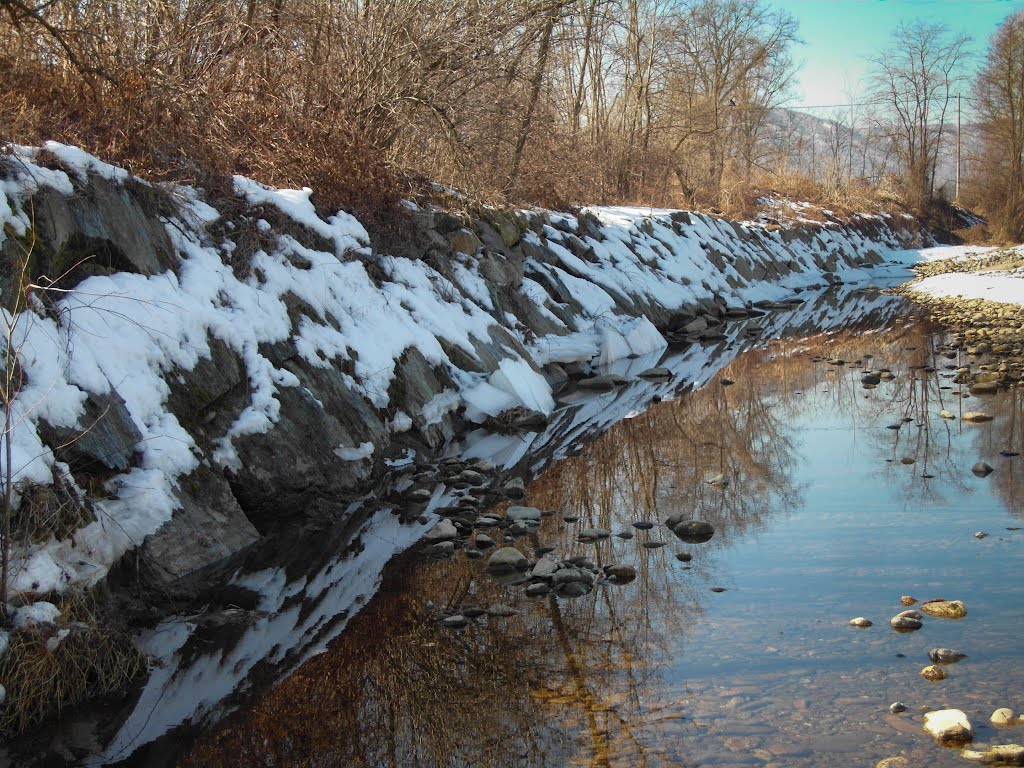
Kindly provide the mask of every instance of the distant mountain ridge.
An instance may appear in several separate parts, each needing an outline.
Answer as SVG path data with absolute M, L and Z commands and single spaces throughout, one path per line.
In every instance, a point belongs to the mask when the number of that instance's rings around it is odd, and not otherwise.
M 843 179 L 849 177 L 852 164 L 852 176 L 876 180 L 885 174 L 900 172 L 899 160 L 881 126 L 873 123 L 866 115 L 856 115 L 856 123 L 851 131 L 848 115 L 842 116 L 840 107 L 833 111 L 834 117 L 826 117 L 786 108 L 775 108 L 768 113 L 768 125 L 762 137 L 763 155 L 785 158 L 786 168 L 826 182 L 832 173 Z M 941 141 L 935 184 L 937 191 L 944 190 L 947 197 L 953 197 L 956 177 L 957 131 L 955 121 L 945 124 Z M 980 147 L 980 132 L 978 124 L 964 123 L 961 129 L 962 171 L 966 166 L 968 157 Z

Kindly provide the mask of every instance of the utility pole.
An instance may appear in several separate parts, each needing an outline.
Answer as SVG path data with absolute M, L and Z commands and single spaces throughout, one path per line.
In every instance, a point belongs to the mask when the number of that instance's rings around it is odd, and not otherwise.
M 960 195 L 961 173 L 961 148 L 962 144 L 961 137 L 961 95 L 958 91 L 957 96 L 957 146 L 956 163 L 955 202 L 959 205 Z

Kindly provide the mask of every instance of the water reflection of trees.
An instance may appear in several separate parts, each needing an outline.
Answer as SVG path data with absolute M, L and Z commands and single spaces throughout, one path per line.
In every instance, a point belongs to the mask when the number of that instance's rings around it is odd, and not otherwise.
M 737 381 L 729 388 L 716 383 L 618 425 L 578 456 L 558 464 L 530 488 L 530 503 L 554 513 L 533 538 L 519 540 L 519 547 L 551 545 L 562 558 L 583 554 L 598 564 L 627 563 L 637 567 L 638 579 L 626 586 L 605 585 L 578 600 L 527 600 L 518 588 L 505 588 L 482 576 L 480 562 L 460 557 L 391 575 L 381 595 L 351 623 L 343 644 L 313 661 L 261 699 L 246 715 L 226 720 L 182 765 L 475 765 L 658 764 L 658 754 L 680 750 L 651 735 L 661 727 L 644 721 L 671 722 L 674 729 L 689 727 L 658 709 L 661 678 L 702 606 L 715 550 L 739 533 L 764 524 L 775 511 L 799 504 L 800 495 L 791 478 L 795 454 L 790 427 L 778 416 L 777 399 L 763 396 L 765 383 L 758 370 L 771 354 L 761 351 L 735 361 L 726 373 Z M 661 524 L 629 541 L 614 537 L 594 545 L 576 540 L 581 526 L 634 531 L 628 523 L 645 518 L 658 523 L 673 513 L 709 520 L 719 533 L 708 545 L 684 546 Z M 484 619 L 461 634 L 444 631 L 421 608 L 428 600 L 452 608 L 501 602 L 514 605 L 521 613 L 506 619 Z M 695 553 L 690 566 L 677 561 L 673 553 L 686 547 Z M 724 490 L 706 482 L 719 473 L 730 479 Z M 672 540 L 667 548 L 644 549 L 642 541 Z M 581 519 L 576 525 L 562 522 L 570 514 Z
M 834 404 L 852 410 L 851 417 L 857 424 L 859 413 L 878 456 L 887 460 L 878 464 L 879 481 L 902 491 L 905 504 L 936 503 L 945 494 L 958 496 L 971 493 L 971 465 L 982 459 L 998 469 L 990 479 L 998 495 L 1015 513 L 1024 475 L 999 452 L 1020 450 L 1023 438 L 1020 390 L 1012 389 L 994 396 L 966 397 L 968 387 L 954 382 L 956 367 L 989 361 L 972 360 L 948 346 L 946 333 L 934 323 L 909 323 L 888 333 L 863 337 L 853 346 L 849 337 L 838 339 L 832 346 L 837 355 L 848 355 L 849 360 L 861 360 L 861 367 L 830 367 L 838 390 L 859 392 L 858 398 Z M 863 370 L 889 368 L 897 374 L 895 379 L 868 391 L 859 384 Z M 964 412 L 983 409 L 994 417 L 993 421 L 975 426 L 962 421 Z M 947 409 L 956 418 L 944 419 L 939 413 Z M 890 423 L 900 423 L 900 429 L 884 429 Z M 874 356 L 862 360 L 864 352 Z

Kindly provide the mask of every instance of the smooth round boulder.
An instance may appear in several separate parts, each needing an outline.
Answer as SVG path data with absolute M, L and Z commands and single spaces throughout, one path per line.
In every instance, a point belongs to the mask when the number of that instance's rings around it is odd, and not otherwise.
M 524 522 L 528 523 L 532 522 L 539 523 L 542 515 L 541 510 L 533 507 L 521 506 L 512 506 L 505 512 L 505 518 L 514 522 Z
M 711 524 L 705 521 L 690 519 L 686 519 L 680 521 L 670 528 L 677 537 L 684 541 L 692 543 L 700 543 L 708 541 L 714 536 L 715 530 Z
M 519 550 L 513 547 L 503 547 L 496 550 L 491 556 L 488 561 L 486 569 L 492 573 L 509 573 L 524 570 L 528 567 L 528 560 Z
M 849 620 L 848 624 L 857 628 L 870 628 L 873 624 L 870 620 L 864 617 L 856 617 L 856 618 Z
M 1001 726 L 1011 725 L 1016 721 L 1016 717 L 1014 711 L 1008 708 L 1001 708 L 994 711 L 989 719 L 994 725 Z
M 895 630 L 899 632 L 907 632 L 919 630 L 923 626 L 923 622 L 919 619 L 910 616 L 898 615 L 890 619 L 890 626 Z

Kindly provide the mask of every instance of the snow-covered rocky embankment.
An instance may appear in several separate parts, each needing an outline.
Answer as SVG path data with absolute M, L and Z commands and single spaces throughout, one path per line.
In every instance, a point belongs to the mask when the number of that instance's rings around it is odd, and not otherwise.
M 557 388 L 605 363 L 718 333 L 719 325 L 818 286 L 862 279 L 891 252 L 921 237 L 911 222 L 880 216 L 791 230 L 745 225 L 689 212 L 597 207 L 578 214 L 482 209 L 473 217 L 407 204 L 415 230 L 402 255 L 376 252 L 362 224 L 342 211 L 324 218 L 315 211 L 309 190 L 280 190 L 236 176 L 233 198 L 214 202 L 192 188 L 157 189 L 74 148 L 51 143 L 43 150 L 13 146 L 0 161 L 0 246 L 5 266 L 0 285 L 19 382 L 12 394 L 11 467 L 22 510 L 49 492 L 79 509 L 75 520 L 17 540 L 11 575 L 12 592 L 40 594 L 101 580 L 125 552 L 136 550 L 144 579 L 164 586 L 203 572 L 287 519 L 341 508 L 339 501 L 369 487 L 390 466 L 434 453 L 462 429 L 513 413 L 542 418 L 552 410 Z M 16 297 L 30 294 L 29 304 L 14 315 Z

